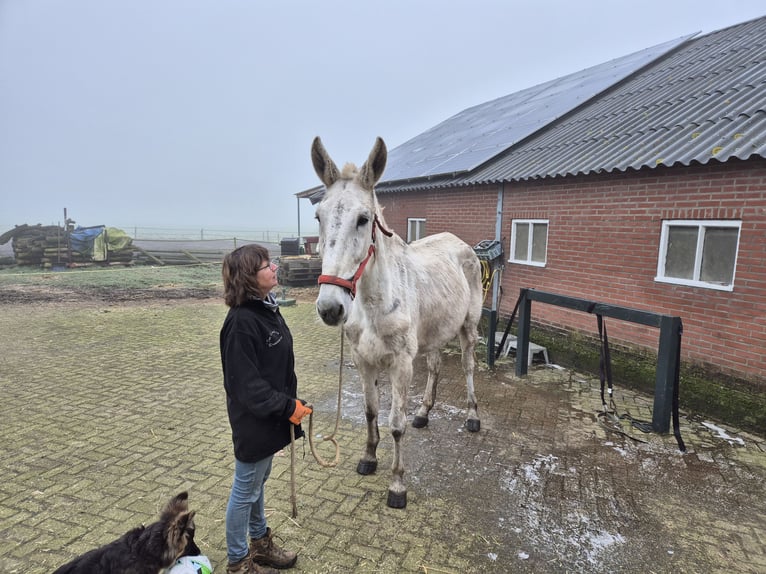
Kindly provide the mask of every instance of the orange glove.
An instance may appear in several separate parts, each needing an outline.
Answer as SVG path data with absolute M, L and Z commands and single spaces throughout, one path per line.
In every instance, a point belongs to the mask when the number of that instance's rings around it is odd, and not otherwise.
M 301 400 L 295 400 L 295 409 L 289 419 L 291 423 L 295 425 L 299 425 L 302 419 L 313 412 L 312 408 L 303 404 Z

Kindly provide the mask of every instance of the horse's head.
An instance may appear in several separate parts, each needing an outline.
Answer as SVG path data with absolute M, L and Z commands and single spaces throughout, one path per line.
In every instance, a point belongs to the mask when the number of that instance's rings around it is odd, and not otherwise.
M 328 154 L 318 136 L 313 142 L 311 153 L 314 169 L 326 188 L 324 197 L 317 207 L 316 215 L 319 225 L 319 237 L 318 250 L 322 260 L 319 295 L 316 303 L 318 314 L 327 325 L 338 325 L 346 320 L 353 298 L 357 280 L 372 253 L 371 248 L 375 226 L 378 222 L 378 209 L 374 186 L 384 172 L 387 156 L 386 144 L 378 137 L 366 161 L 359 170 L 352 164 L 346 164 L 341 172 Z

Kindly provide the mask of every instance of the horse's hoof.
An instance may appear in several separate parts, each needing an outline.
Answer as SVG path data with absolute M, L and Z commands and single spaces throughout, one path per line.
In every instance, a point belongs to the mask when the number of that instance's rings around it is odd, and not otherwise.
M 468 419 L 465 423 L 466 428 L 470 432 L 477 432 L 480 430 L 480 426 L 481 424 L 479 419 Z
M 407 495 L 406 491 L 399 493 L 389 490 L 388 492 L 387 505 L 392 508 L 401 509 L 406 507 L 407 501 Z
M 424 417 L 419 415 L 417 415 L 413 418 L 412 425 L 415 428 L 423 428 L 427 426 L 428 422 L 428 417 Z
M 362 475 L 369 475 L 375 473 L 377 468 L 377 461 L 375 460 L 372 461 L 360 460 L 357 466 L 357 472 Z

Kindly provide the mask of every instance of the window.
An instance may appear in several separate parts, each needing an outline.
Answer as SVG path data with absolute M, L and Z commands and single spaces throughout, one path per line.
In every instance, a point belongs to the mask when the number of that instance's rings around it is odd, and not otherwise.
M 511 255 L 510 262 L 527 264 L 537 266 L 545 266 L 547 255 L 547 244 L 548 220 L 514 220 L 512 224 L 511 243 Z
M 663 222 L 662 228 L 656 281 L 731 291 L 733 287 L 741 221 L 725 220 L 669 220 Z
M 413 241 L 420 239 L 426 235 L 425 229 L 426 219 L 422 218 L 408 218 L 407 238 L 407 242 L 410 243 Z

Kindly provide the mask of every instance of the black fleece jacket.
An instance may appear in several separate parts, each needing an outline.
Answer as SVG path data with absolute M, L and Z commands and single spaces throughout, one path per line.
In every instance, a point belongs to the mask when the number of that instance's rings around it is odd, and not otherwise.
M 220 332 L 220 350 L 235 457 L 242 462 L 256 462 L 275 453 L 290 443 L 290 417 L 293 413 L 297 394 L 297 380 L 294 370 L 294 357 L 292 336 L 278 309 L 270 309 L 261 300 L 254 300 L 241 306 L 230 308 Z M 301 427 L 297 426 L 295 430 L 296 438 L 304 436 Z

